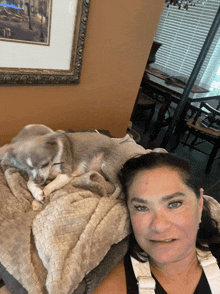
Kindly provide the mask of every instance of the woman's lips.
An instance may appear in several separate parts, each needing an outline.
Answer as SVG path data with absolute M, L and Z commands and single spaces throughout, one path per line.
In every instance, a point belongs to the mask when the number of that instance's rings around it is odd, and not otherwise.
M 160 245 L 161 243 L 161 245 L 170 244 L 174 242 L 175 241 L 177 240 L 175 239 L 171 239 L 170 237 L 170 239 L 156 240 L 149 240 L 152 242 L 156 245 Z

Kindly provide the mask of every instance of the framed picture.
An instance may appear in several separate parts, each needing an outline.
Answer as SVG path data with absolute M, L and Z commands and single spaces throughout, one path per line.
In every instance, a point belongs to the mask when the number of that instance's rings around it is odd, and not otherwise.
M 78 84 L 80 79 L 87 24 L 88 22 L 89 9 L 91 0 L 0 0 L 0 85 L 33 84 Z

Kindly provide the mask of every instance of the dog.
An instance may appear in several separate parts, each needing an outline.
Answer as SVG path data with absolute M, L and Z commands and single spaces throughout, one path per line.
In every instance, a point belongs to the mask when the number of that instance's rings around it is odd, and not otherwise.
M 19 133 L 16 137 L 12 139 L 13 149 L 5 154 L 2 161 L 2 166 L 13 166 L 26 172 L 29 178 L 27 185 L 34 198 L 39 202 L 44 203 L 44 198 L 54 191 L 61 188 L 70 182 L 72 178 L 80 176 L 90 171 L 95 171 L 99 172 L 109 181 L 114 184 L 115 188 L 112 197 L 117 198 L 121 192 L 121 187 L 117 177 L 118 172 L 122 166 L 129 157 L 121 148 L 118 142 L 105 135 L 94 132 L 79 132 L 69 133 L 59 130 L 55 132 L 46 126 L 42 125 L 26 125 Z M 52 181 L 43 188 L 47 180 L 52 180 Z

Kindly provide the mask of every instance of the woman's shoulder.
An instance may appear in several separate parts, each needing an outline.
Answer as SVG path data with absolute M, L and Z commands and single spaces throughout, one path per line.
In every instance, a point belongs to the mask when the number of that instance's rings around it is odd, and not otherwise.
M 93 293 L 94 294 L 112 294 L 112 293 L 116 294 L 118 293 L 123 294 L 127 294 L 126 285 L 126 281 L 124 265 L 123 258 L 113 269 L 109 274 L 101 283 L 96 289 Z

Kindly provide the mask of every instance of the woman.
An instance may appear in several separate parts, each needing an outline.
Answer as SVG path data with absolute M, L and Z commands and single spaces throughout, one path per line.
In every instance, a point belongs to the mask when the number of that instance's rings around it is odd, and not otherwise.
M 203 189 L 196 186 L 192 178 L 189 164 L 183 160 L 167 153 L 159 153 L 151 152 L 151 153 L 134 158 L 126 162 L 120 173 L 119 177 L 126 197 L 126 201 L 130 217 L 132 232 L 130 240 L 129 253 L 125 256 L 124 262 L 127 290 L 123 289 L 123 268 L 121 263 L 113 273 L 113 277 L 109 276 L 100 286 L 95 293 L 129 293 L 184 294 L 204 294 L 215 294 L 220 293 L 220 270 L 217 263 L 220 259 L 220 235 L 217 221 L 211 218 L 208 201 L 203 196 Z M 117 291 L 111 291 L 111 286 L 116 283 L 121 290 Z M 117 277 L 121 277 L 122 282 L 118 281 Z M 116 280 L 111 284 L 112 278 Z

